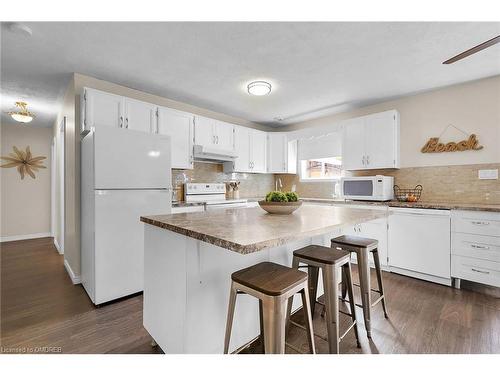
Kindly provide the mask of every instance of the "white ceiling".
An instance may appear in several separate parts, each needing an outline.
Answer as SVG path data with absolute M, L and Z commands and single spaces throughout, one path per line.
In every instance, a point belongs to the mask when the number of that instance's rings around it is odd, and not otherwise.
M 443 61 L 500 33 L 500 23 L 218 23 L 26 23 L 34 32 L 30 38 L 10 31 L 7 24 L 2 23 L 1 48 L 1 64 L 2 121 L 11 122 L 4 112 L 10 110 L 17 99 L 25 99 L 37 116 L 32 126 L 51 126 L 57 115 L 63 94 L 72 72 L 77 72 L 252 121 L 272 125 L 285 125 L 416 92 L 500 74 L 500 43 L 452 65 L 442 65 Z M 273 94 L 263 97 L 251 97 L 245 91 L 248 81 L 264 78 L 273 84 Z M 285 121 L 277 122 L 276 117 L 284 117 Z

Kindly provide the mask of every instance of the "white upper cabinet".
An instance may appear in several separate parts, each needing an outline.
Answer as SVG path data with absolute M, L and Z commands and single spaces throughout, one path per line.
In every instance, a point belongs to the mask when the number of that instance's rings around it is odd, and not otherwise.
M 82 130 L 87 130 L 102 126 L 109 126 L 130 129 L 149 133 L 154 131 L 156 127 L 156 105 L 89 88 L 85 88 L 84 91 L 82 105 L 82 119 L 83 123 Z
M 267 173 L 267 133 L 259 130 L 250 129 L 250 149 L 251 171 L 255 173 Z
M 274 133 L 268 133 L 267 144 L 267 156 L 268 154 L 267 164 L 269 173 L 288 173 L 295 174 L 297 165 L 297 140 L 288 141 L 288 133 L 276 132 Z
M 347 170 L 377 169 L 386 168 L 399 168 L 399 115 L 397 111 L 393 110 L 348 120 L 343 123 L 343 132 L 342 155 L 343 168 Z
M 356 170 L 365 169 L 365 143 L 364 122 L 363 118 L 347 120 L 343 125 L 342 159 L 342 165 L 345 170 Z
M 267 133 L 262 131 L 240 126 L 234 126 L 234 141 L 235 151 L 237 154 L 235 161 L 224 163 L 224 172 L 230 172 L 255 173 L 267 173 Z
M 151 132 L 155 132 L 156 126 L 156 111 L 157 107 L 156 105 L 128 98 L 125 98 L 125 106 L 124 127 L 129 129 L 134 130 L 150 133 Z
M 124 126 L 124 122 L 125 98 L 117 95 L 86 88 L 84 91 L 82 104 L 82 119 L 83 123 L 82 130 L 89 130 L 93 128 L 101 126 L 122 127 Z
M 237 154 L 237 158 L 232 162 L 225 163 L 224 167 L 232 172 L 234 171 L 241 172 L 251 172 L 250 153 L 250 139 L 249 128 L 239 126 L 235 126 L 234 139 L 235 150 Z
M 200 116 L 196 116 L 195 121 L 195 144 L 214 149 L 230 151 L 234 150 L 234 125 L 220 121 Z
M 170 109 L 169 108 L 159 107 L 158 110 L 158 120 L 157 127 L 154 131 L 163 135 L 169 135 L 171 138 L 171 156 L 172 168 L 179 169 L 193 169 L 193 145 L 194 123 L 194 115 L 188 113 Z
M 216 120 L 214 130 L 215 128 L 215 132 L 216 148 L 223 150 L 234 150 L 234 125 L 232 124 Z

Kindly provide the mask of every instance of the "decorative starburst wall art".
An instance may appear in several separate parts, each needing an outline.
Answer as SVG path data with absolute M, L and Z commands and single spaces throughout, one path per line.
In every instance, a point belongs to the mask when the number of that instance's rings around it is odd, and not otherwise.
M 14 152 L 9 154 L 9 156 L 4 156 L 0 157 L 0 158 L 8 162 L 6 164 L 0 165 L 0 167 L 5 168 L 17 168 L 22 180 L 25 176 L 26 173 L 34 179 L 36 178 L 35 173 L 41 168 L 46 168 L 43 164 L 42 160 L 46 159 L 46 156 L 41 156 L 33 157 L 29 146 L 27 146 L 25 151 L 19 149 L 15 146 L 12 147 Z

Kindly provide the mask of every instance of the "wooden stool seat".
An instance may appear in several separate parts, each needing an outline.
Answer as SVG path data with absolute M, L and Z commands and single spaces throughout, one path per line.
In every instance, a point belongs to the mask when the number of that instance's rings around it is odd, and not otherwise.
M 285 345 L 295 348 L 285 342 L 286 318 L 288 300 L 296 294 L 300 294 L 302 299 L 304 316 L 310 353 L 315 354 L 314 336 L 308 290 L 308 273 L 270 262 L 263 262 L 235 272 L 231 276 L 231 283 L 224 346 L 224 354 L 229 353 L 230 339 L 237 295 L 244 294 L 257 298 L 259 302 L 260 328 L 260 336 L 262 340 L 264 353 L 275 354 L 283 354 L 285 350 Z
M 252 289 L 271 296 L 278 296 L 284 294 L 298 286 L 300 284 L 307 280 L 307 273 L 278 264 L 270 262 L 263 262 L 235 272 L 234 272 L 231 277 L 233 281 Z
M 358 248 L 367 248 L 369 251 L 378 247 L 378 240 L 374 239 L 348 235 L 343 235 L 332 239 L 335 243 Z
M 327 247 L 315 245 L 310 245 L 301 249 L 294 251 L 294 255 L 304 259 L 306 259 L 320 263 L 329 264 L 346 263 L 344 262 L 349 261 L 350 255 L 349 251 L 338 250 L 340 251 L 332 251 L 332 249 Z

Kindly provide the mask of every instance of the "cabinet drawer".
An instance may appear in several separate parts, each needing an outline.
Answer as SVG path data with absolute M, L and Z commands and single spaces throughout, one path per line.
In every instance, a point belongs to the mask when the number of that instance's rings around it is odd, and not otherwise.
M 496 236 L 500 237 L 500 213 L 465 211 L 456 211 L 452 213 L 452 231 L 455 232 L 475 234 L 481 235 Z
M 454 277 L 477 282 L 498 287 L 500 287 L 500 262 L 495 262 L 453 255 L 452 257 L 451 272 L 452 277 Z
M 452 233 L 452 254 L 457 255 L 493 261 L 500 262 L 500 237 L 488 236 L 460 233 Z

